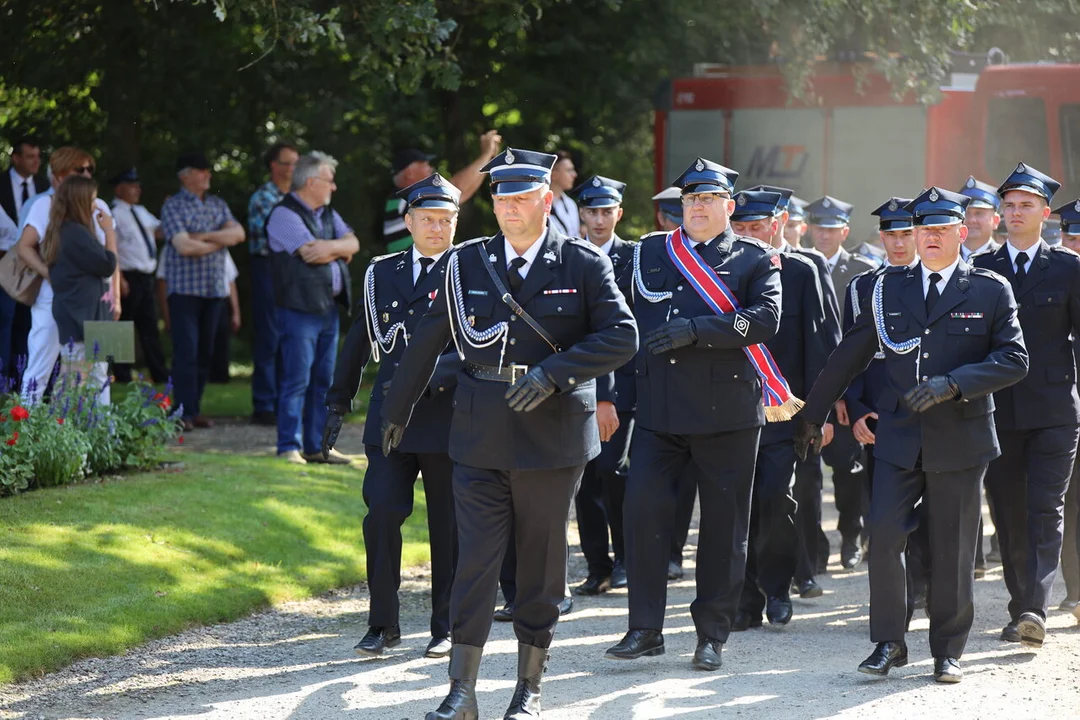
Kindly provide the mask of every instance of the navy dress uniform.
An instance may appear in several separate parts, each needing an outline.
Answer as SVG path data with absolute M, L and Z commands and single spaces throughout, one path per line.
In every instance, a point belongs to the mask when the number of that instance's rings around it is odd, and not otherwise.
M 759 435 L 766 419 L 762 382 L 746 352 L 773 337 L 779 327 L 781 295 L 780 256 L 764 243 L 735 235 L 728 226 L 716 237 L 692 246 L 682 229 L 648 235 L 637 245 L 634 266 L 634 312 L 645 343 L 635 359 L 638 399 L 625 509 L 627 566 L 629 586 L 629 633 L 606 653 L 610 658 L 631 659 L 664 653 L 667 555 L 679 480 L 690 463 L 696 465 L 701 514 L 696 574 L 697 596 L 690 608 L 699 639 L 693 666 L 709 670 L 720 668 L 722 645 L 728 640 L 744 580 L 752 487 Z M 729 197 L 738 173 L 699 157 L 675 182 L 685 195 L 710 193 L 724 201 Z M 735 312 L 707 302 L 685 275 L 727 290 L 734 298 Z
M 363 484 L 363 497 L 368 510 L 363 522 L 370 600 L 369 631 L 356 647 L 359 654 L 376 655 L 400 642 L 398 595 L 402 546 L 401 526 L 413 511 L 414 488 L 418 474 L 422 476 L 427 507 L 432 576 L 431 642 L 426 653 L 433 658 L 449 653 L 450 619 L 450 593 L 456 559 L 456 536 L 451 461 L 448 450 L 453 393 L 460 364 L 456 352 L 443 352 L 418 404 L 414 419 L 395 451 L 383 456 L 378 418 L 384 402 L 384 388 L 394 376 L 412 334 L 444 286 L 447 257 L 445 250 L 436 257 L 426 257 L 414 247 L 405 250 L 373 259 L 366 272 L 358 321 L 353 323 L 341 349 L 333 381 L 325 398 L 330 413 L 323 448 L 326 453 L 335 442 L 344 415 L 349 411 L 367 363 L 373 359 L 381 364 L 371 392 L 363 439 L 368 465 Z M 436 173 L 398 192 L 408 208 L 430 208 L 457 211 L 461 191 Z
M 383 404 L 384 450 L 420 410 L 413 406 L 423 394 L 446 344 L 453 341 L 465 365 L 458 376 L 449 441 L 458 528 L 459 560 L 451 594 L 452 651 L 449 672 L 452 683 L 449 695 L 431 718 L 477 717 L 475 684 L 483 647 L 489 634 L 500 565 L 512 528 L 515 537 L 518 566 L 513 624 L 519 643 L 519 681 L 508 717 L 538 703 L 540 679 L 563 599 L 567 557 L 566 533 L 570 507 L 586 463 L 601 453 L 596 417 L 596 380 L 626 364 L 637 349 L 637 331 L 632 314 L 617 287 L 610 260 L 584 241 L 570 239 L 549 227 L 530 248 L 531 265 L 522 279 L 517 256 L 508 269 L 508 253 L 515 252 L 502 233 L 465 242 L 449 252 L 446 287 L 414 332 Z M 518 195 L 547 188 L 556 156 L 509 148 L 485 166 L 495 197 Z
M 1072 338 L 1080 334 L 1080 256 L 1065 248 L 1048 246 L 1041 238 L 1021 251 L 1011 239 L 998 251 L 974 256 L 975 265 L 1002 274 L 1012 285 L 1019 308 L 1019 316 L 1031 357 L 1031 369 L 1024 381 L 995 395 L 997 432 L 1002 446 L 1002 457 L 991 464 L 985 483 L 993 504 L 1005 581 L 1010 595 L 1008 623 L 1001 638 L 1039 648 L 1045 635 L 1045 619 L 1061 553 L 1064 498 L 1076 453 L 1080 412 Z M 1049 203 L 1060 184 L 1022 162 L 997 190 L 1003 198 L 1011 191 L 1024 191 Z
M 588 565 L 588 579 L 573 591 L 578 594 L 589 595 L 604 591 L 609 587 L 626 587 L 623 506 L 629 463 L 629 453 L 636 399 L 636 383 L 632 360 L 605 377 L 597 379 L 596 402 L 612 402 L 618 416 L 619 426 L 611 438 L 601 444 L 601 454 L 586 465 L 580 488 L 575 498 L 575 508 L 582 551 Z M 579 208 L 618 208 L 622 205 L 625 183 L 595 174 L 568 193 Z M 626 299 L 631 297 L 633 245 L 614 234 L 606 244 L 596 246 L 611 260 L 617 286 Z M 609 553 L 609 532 L 614 559 Z
M 967 196 L 970 200 L 966 209 L 981 208 L 990 209 L 996 212 L 1000 210 L 1001 199 L 998 195 L 996 187 L 978 180 L 970 175 L 958 193 Z M 961 245 L 961 256 L 966 262 L 971 262 L 972 256 L 987 252 L 994 252 L 1000 248 L 1000 244 L 996 242 L 992 236 L 980 247 L 970 250 L 965 245 Z
M 822 458 L 832 469 L 836 506 L 839 514 L 838 529 L 841 535 L 841 563 L 846 568 L 853 568 L 861 559 L 860 536 L 863 532 L 863 516 L 867 501 L 862 448 L 852 433 L 850 426 L 836 422 L 833 441 L 822 451 Z M 830 196 L 826 196 L 813 202 L 807 208 L 808 224 L 826 227 L 843 227 L 849 224 L 853 206 Z M 838 293 L 843 293 L 855 276 L 878 266 L 863 256 L 849 252 L 841 246 L 835 259 L 830 258 L 833 283 Z M 845 318 L 841 312 L 841 324 Z
M 885 386 L 879 397 L 874 490 L 870 511 L 870 629 L 876 650 L 858 669 L 878 676 L 907 663 L 904 550 L 915 521 L 915 505 L 920 498 L 926 502 L 931 554 L 931 592 L 928 603 L 930 649 L 935 659 L 935 677 L 946 683 L 960 680 L 959 662 L 974 618 L 973 571 L 982 479 L 988 463 L 1000 454 L 994 423 L 994 394 L 1022 379 L 1027 371 L 1027 356 L 1010 286 L 1000 275 L 967 265 L 957 257 L 951 265 L 934 273 L 921 262 L 911 267 L 890 268 L 875 279 L 869 300 L 820 375 L 799 418 L 795 444 L 801 453 L 811 446 L 837 397 L 879 352 L 884 352 Z M 916 226 L 960 224 L 967 197 L 932 186 L 910 204 Z
M 794 521 L 796 503 L 793 493 L 793 480 L 796 458 L 793 442 L 793 421 L 768 423 L 762 428 L 756 462 L 745 578 L 734 630 L 760 625 L 763 608 L 771 625 L 786 625 L 792 617 L 792 606 L 789 595 L 800 549 Z M 779 330 L 765 343 L 793 394 L 803 398 L 840 340 L 839 329 L 829 325 L 822 288 L 813 262 L 799 253 L 783 255 L 780 274 L 783 289 Z M 735 194 L 736 207 L 730 219 L 738 223 L 771 218 L 781 215 L 782 193 L 757 190 Z

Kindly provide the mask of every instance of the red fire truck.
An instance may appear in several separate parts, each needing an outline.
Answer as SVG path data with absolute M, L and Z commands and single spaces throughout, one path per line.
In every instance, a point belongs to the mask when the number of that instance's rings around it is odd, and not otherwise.
M 791 187 L 806 201 L 828 194 L 856 205 L 851 238 L 865 239 L 876 231 L 870 211 L 892 195 L 913 197 L 930 184 L 958 190 L 969 174 L 996 185 L 1022 160 L 1060 180 L 1064 186 L 1056 198 L 1065 201 L 1080 196 L 1080 65 L 1050 64 L 992 64 L 987 57 L 960 56 L 937 104 L 922 105 L 909 96 L 897 100 L 893 86 L 880 74 L 865 74 L 858 79 L 853 64 L 826 64 L 815 71 L 811 104 L 793 99 L 777 67 L 700 66 L 692 77 L 675 79 L 660 90 L 655 113 L 656 187 L 662 189 L 700 154 L 739 171 L 741 188 L 763 183 Z

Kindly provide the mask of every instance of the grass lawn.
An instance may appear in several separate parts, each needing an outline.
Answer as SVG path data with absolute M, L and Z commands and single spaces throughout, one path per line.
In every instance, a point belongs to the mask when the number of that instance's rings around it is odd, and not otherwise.
M 292 466 L 270 458 L 185 453 L 183 471 L 132 475 L 102 483 L 38 491 L 0 500 L 0 682 L 11 682 L 61 667 L 81 657 L 118 653 L 149 639 L 173 634 L 188 626 L 232 620 L 270 603 L 306 597 L 362 580 L 366 576 L 361 521 L 365 509 L 361 497 L 362 471 L 356 467 Z M 404 528 L 403 563 L 415 564 L 428 561 L 426 513 L 422 491 L 416 496 L 416 511 Z

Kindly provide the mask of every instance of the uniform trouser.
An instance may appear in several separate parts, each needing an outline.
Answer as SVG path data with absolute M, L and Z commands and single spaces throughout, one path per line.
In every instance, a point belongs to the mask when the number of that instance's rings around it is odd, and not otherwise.
M 1078 425 L 1066 425 L 1033 430 L 997 430 L 1002 455 L 990 464 L 986 484 L 994 506 L 1005 582 L 1010 594 L 1009 613 L 1014 622 L 1024 611 L 1034 611 L 1046 615 L 1061 553 L 1064 517 L 1064 498 L 1072 471 L 1077 448 Z
M 793 442 L 789 440 L 760 447 L 758 452 L 754 482 L 745 579 L 740 602 L 740 610 L 759 618 L 767 598 L 777 597 L 787 599 L 791 582 L 795 572 L 798 544 L 794 521 L 796 503 L 793 494 L 793 476 L 796 458 Z
M 926 472 L 918 468 L 909 471 L 878 458 L 875 469 L 873 497 L 870 508 L 870 557 L 869 564 L 871 641 L 876 642 L 902 642 L 907 624 L 907 602 L 905 550 L 910 536 L 920 521 L 916 504 L 921 498 L 926 507 L 923 515 L 927 528 L 930 556 L 930 592 L 927 603 L 930 626 L 929 638 L 933 657 L 961 658 L 974 617 L 973 578 L 976 535 L 981 507 L 981 482 L 986 470 L 985 465 L 949 472 Z
M 862 454 L 861 446 L 855 438 L 850 427 L 836 423 L 834 440 L 822 451 L 822 460 L 832 468 L 835 503 L 839 514 L 838 529 L 844 540 L 857 540 L 863 528 L 863 514 L 866 506 L 864 469 L 857 472 L 851 471 L 860 461 Z
M 671 536 L 670 551 L 670 561 L 681 567 L 683 563 L 683 550 L 687 541 L 695 502 L 697 498 L 698 469 L 691 463 L 679 478 L 673 528 Z
M 1061 557 L 1061 567 L 1066 589 L 1066 595 L 1068 600 L 1080 600 L 1080 487 L 1080 463 L 1074 463 L 1074 468 L 1069 486 L 1065 498 L 1063 543 Z
M 380 446 L 365 445 L 368 464 L 363 485 L 363 497 L 368 510 L 363 522 L 370 600 L 369 625 L 373 627 L 396 626 L 399 621 L 399 598 L 402 540 L 401 527 L 413 510 L 414 487 L 418 474 L 422 475 L 426 500 L 432 574 L 432 610 L 430 628 L 432 637 L 443 638 L 450 636 L 450 595 L 457 555 L 457 541 L 452 480 L 453 463 L 447 454 L 431 453 L 413 454 L 394 451 L 384 457 Z
M 821 534 L 823 476 L 820 457 L 812 456 L 804 461 L 797 459 L 795 469 L 794 495 L 797 507 L 794 519 L 798 545 L 795 579 L 801 583 L 814 578 L 820 553 L 819 538 Z M 826 559 L 828 554 L 826 539 Z
M 517 559 L 513 622 L 516 636 L 520 643 L 542 648 L 550 646 L 559 616 L 559 605 L 564 598 L 567 556 L 566 536 L 570 507 L 582 476 L 584 465 L 556 469 L 534 470 L 494 470 L 454 464 L 453 480 L 459 548 L 459 560 L 451 593 L 450 610 L 453 643 L 481 647 L 486 643 L 492 621 L 492 600 L 496 593 L 502 561 L 512 530 Z
M 699 636 L 726 643 L 744 582 L 752 489 L 760 428 L 699 435 L 675 435 L 647 430 L 638 425 L 633 433 L 633 455 L 624 510 L 629 591 L 629 629 L 663 629 L 666 604 L 668 558 L 680 478 L 692 462 L 696 466 L 701 513 L 696 573 L 697 595 L 690 609 Z
M 161 343 L 158 325 L 158 315 L 155 297 L 155 277 L 153 273 L 145 273 L 133 271 L 124 271 L 123 276 L 128 285 L 129 291 L 127 297 L 123 298 L 121 321 L 132 321 L 141 347 L 144 364 L 155 383 L 162 384 L 168 382 L 169 376 Z M 130 382 L 132 376 L 130 364 L 115 364 L 114 373 L 118 382 Z
M 604 577 L 612 574 L 613 562 L 609 553 L 608 532 L 610 526 L 611 544 L 615 562 L 624 562 L 624 549 L 622 513 L 626 482 L 629 466 L 629 443 L 633 426 L 633 413 L 628 411 L 618 412 L 619 426 L 611 439 L 601 445 L 601 454 L 586 465 L 580 488 L 575 498 L 575 508 L 582 551 L 587 563 L 589 576 Z

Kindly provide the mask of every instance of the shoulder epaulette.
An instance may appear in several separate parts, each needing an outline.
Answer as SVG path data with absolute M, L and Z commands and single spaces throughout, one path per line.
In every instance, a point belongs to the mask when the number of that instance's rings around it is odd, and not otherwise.
M 568 244 L 585 248 L 597 255 L 603 254 L 599 247 L 590 241 L 574 237 L 570 237 Z
M 1008 279 L 995 271 L 980 267 L 972 266 L 971 269 L 971 274 L 980 276 L 995 280 L 1000 283 L 1007 285 L 1011 285 Z
M 791 260 L 803 264 L 816 272 L 816 266 L 810 258 L 797 253 L 779 253 L 784 262 Z
M 886 274 L 893 275 L 902 272 L 907 272 L 913 269 L 909 266 L 887 266 L 883 265 L 876 268 L 872 268 L 865 272 L 882 272 Z
M 1080 258 L 1080 254 L 1062 245 L 1054 245 L 1050 246 L 1050 250 L 1054 252 L 1064 253 L 1075 256 Z
M 394 252 L 374 257 L 368 263 L 372 265 L 385 260 L 401 256 L 411 251 L 411 247 L 404 250 Z
M 666 231 L 656 231 L 640 236 L 639 241 L 644 241 L 651 238 L 658 237 L 667 239 L 666 238 L 669 233 Z
M 457 244 L 452 247 L 452 249 L 457 250 L 473 245 L 481 243 L 485 243 L 491 239 L 491 237 L 480 237 L 472 239 Z
M 759 249 L 767 252 L 774 249 L 771 245 L 752 237 L 737 235 L 735 235 L 735 241 L 740 241 L 758 248 Z

